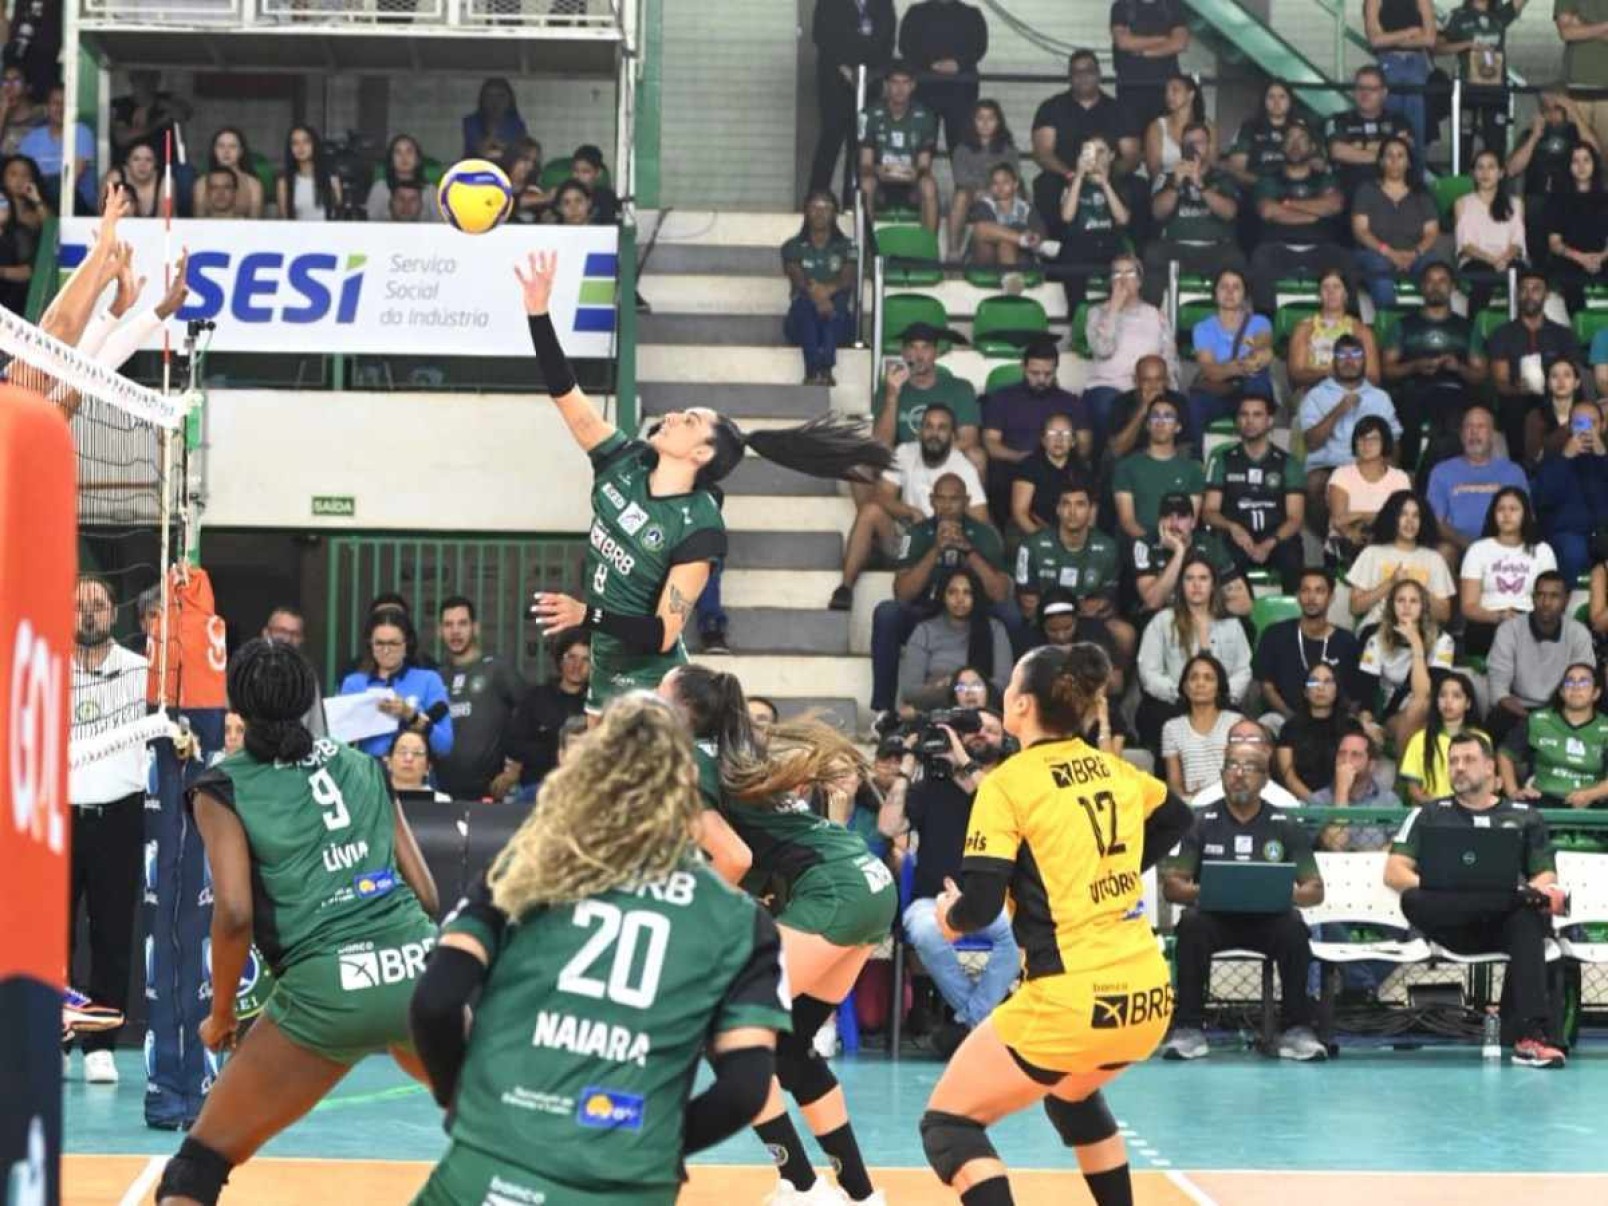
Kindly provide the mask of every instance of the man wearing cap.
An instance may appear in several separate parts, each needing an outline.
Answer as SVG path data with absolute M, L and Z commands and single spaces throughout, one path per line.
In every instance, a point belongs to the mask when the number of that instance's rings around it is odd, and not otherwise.
M 1304 562 L 1304 552 L 1300 535 L 1305 513 L 1305 469 L 1301 460 L 1271 443 L 1274 404 L 1270 398 L 1252 394 L 1240 399 L 1235 424 L 1241 441 L 1217 447 L 1209 459 L 1203 517 L 1205 525 L 1227 534 L 1234 563 L 1243 571 L 1269 568 L 1278 574 L 1283 592 L 1294 594 Z
M 987 480 L 991 510 L 997 522 L 1003 523 L 1009 516 L 1011 484 L 1019 466 L 1039 450 L 1047 423 L 1054 416 L 1064 416 L 1075 434 L 1071 453 L 1081 464 L 1090 465 L 1093 451 L 1093 430 L 1087 409 L 1078 396 L 1060 388 L 1056 378 L 1060 355 L 1054 339 L 1043 335 L 1028 343 L 1022 356 L 1023 378 L 988 394 L 982 399 L 982 444 L 989 460 Z
M 1249 616 L 1253 601 L 1245 577 L 1218 539 L 1209 532 L 1198 531 L 1194 503 L 1188 494 L 1170 493 L 1162 498 L 1159 510 L 1158 533 L 1154 540 L 1134 542 L 1131 551 L 1131 566 L 1142 612 L 1153 613 L 1169 605 L 1174 597 L 1184 563 L 1191 554 L 1197 554 L 1206 560 L 1216 574 L 1227 611 L 1236 616 Z
M 981 410 L 973 386 L 937 364 L 940 342 L 961 342 L 959 335 L 926 323 L 914 323 L 902 333 L 902 361 L 892 362 L 884 378 L 883 402 L 874 422 L 873 436 L 891 448 L 919 440 L 923 414 L 928 406 L 938 402 L 948 408 L 955 421 L 954 444 L 982 474 L 988 462 L 980 441 Z M 973 501 L 983 502 L 981 495 Z
M 1330 376 L 1310 388 L 1301 403 L 1295 421 L 1304 433 L 1307 505 L 1315 530 L 1324 532 L 1328 514 L 1325 496 L 1328 481 L 1334 469 L 1355 462 L 1352 435 L 1360 419 L 1370 415 L 1380 417 L 1397 437 L 1403 430 L 1390 396 L 1365 378 L 1366 351 L 1353 335 L 1344 335 L 1335 340 Z
M 936 234 L 938 228 L 939 210 L 937 186 L 931 170 L 939 132 L 939 120 L 927 107 L 914 99 L 915 83 L 910 67 L 897 61 L 889 66 L 884 77 L 884 99 L 868 106 L 862 114 L 859 159 L 860 184 L 868 217 L 873 217 L 879 209 L 894 208 L 919 209 L 922 226 Z

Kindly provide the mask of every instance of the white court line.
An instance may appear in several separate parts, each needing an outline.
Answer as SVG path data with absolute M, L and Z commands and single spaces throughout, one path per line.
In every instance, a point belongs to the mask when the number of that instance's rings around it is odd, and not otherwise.
M 1197 1186 L 1182 1172 L 1175 1170 L 1166 1170 L 1165 1175 L 1170 1183 L 1182 1192 L 1197 1206 L 1217 1206 L 1215 1200 Z
M 141 1206 L 159 1178 L 166 1162 L 166 1157 L 154 1156 L 147 1163 L 142 1171 L 129 1186 L 119 1201 L 118 1206 Z

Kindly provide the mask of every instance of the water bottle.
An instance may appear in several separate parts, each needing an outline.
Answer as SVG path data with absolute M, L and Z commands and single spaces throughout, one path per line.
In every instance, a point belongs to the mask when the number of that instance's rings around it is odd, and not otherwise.
M 1482 1029 L 1482 1057 L 1487 1060 L 1499 1060 L 1501 1056 L 1501 1033 L 1499 1011 L 1497 1007 L 1489 1006 L 1485 1013 Z

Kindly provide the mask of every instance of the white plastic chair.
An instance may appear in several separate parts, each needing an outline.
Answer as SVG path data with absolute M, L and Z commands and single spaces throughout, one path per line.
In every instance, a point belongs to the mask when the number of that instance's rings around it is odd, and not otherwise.
M 1608 964 L 1608 943 L 1567 936 L 1574 926 L 1608 923 L 1608 854 L 1560 851 L 1556 857 L 1559 882 L 1571 892 L 1571 916 L 1557 920 L 1558 945 L 1564 955 L 1581 963 Z

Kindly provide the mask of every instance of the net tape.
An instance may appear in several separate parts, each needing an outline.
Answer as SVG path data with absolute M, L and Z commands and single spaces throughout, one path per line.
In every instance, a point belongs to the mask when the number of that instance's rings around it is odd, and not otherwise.
M 172 719 L 162 710 L 151 715 L 102 734 L 69 743 L 69 768 L 75 770 L 82 769 L 100 760 L 133 748 L 142 748 L 151 741 L 175 736 L 179 730 Z
M 178 428 L 184 420 L 186 407 L 180 396 L 166 396 L 134 382 L 114 370 L 86 356 L 13 313 L 0 309 L 0 352 L 11 358 L 4 371 L 7 379 L 31 389 L 37 386 L 25 376 L 18 380 L 13 370 L 18 362 L 53 377 L 57 385 L 48 392 L 54 397 L 62 387 L 111 405 L 144 422 L 170 431 Z

